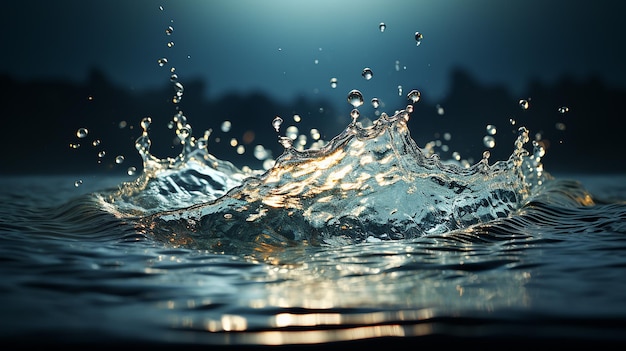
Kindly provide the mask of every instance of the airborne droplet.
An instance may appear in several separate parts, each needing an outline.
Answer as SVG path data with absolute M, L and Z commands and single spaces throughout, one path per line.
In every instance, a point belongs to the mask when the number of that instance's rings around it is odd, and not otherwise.
M 376 109 L 380 106 L 380 102 L 378 98 L 372 98 L 371 102 L 372 106 Z
M 369 80 L 373 77 L 373 73 L 371 69 L 369 68 L 364 68 L 362 72 L 362 76 L 367 80 Z
M 413 102 L 413 103 L 417 103 L 420 99 L 421 98 L 421 94 L 418 90 L 414 89 L 407 94 L 407 98 Z
M 333 89 L 337 87 L 338 83 L 338 82 L 337 78 L 334 78 L 334 77 L 330 79 L 330 85 L 332 89 L 333 87 Z
M 363 105 L 364 100 L 363 99 L 362 93 L 358 90 L 354 89 L 356 90 L 351 90 L 348 95 L 347 100 L 354 108 L 358 108 L 359 106 Z
M 85 128 L 79 128 L 76 133 L 77 137 L 80 138 L 85 138 L 88 134 L 88 130 Z
M 529 100 L 524 99 L 520 99 L 522 100 L 519 100 L 519 105 L 523 110 L 527 110 L 529 107 Z
M 162 57 L 164 58 L 159 58 L 157 61 L 159 66 L 164 66 L 168 62 L 167 58 L 166 58 Z
M 379 28 L 380 32 L 384 32 L 386 28 L 386 24 L 382 22 L 379 24 Z
M 272 125 L 276 131 L 277 132 L 279 132 L 280 128 L 283 122 L 283 120 L 281 117 L 277 116 L 273 119 L 272 124 Z
M 417 47 L 418 46 L 420 45 L 423 39 L 423 35 L 419 32 L 415 32 L 415 38 Z
M 495 140 L 492 136 L 488 135 L 483 138 L 483 143 L 487 148 L 491 148 L 495 147 Z

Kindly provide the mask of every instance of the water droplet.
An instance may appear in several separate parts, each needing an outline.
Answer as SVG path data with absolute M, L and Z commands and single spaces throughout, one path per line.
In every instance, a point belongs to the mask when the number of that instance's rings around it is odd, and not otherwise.
M 569 112 L 569 108 L 566 106 L 561 106 L 560 108 L 559 106 L 559 110 L 558 108 L 559 113 L 564 114 L 568 112 Z
M 310 130 L 310 134 L 313 139 L 315 140 L 319 140 L 321 137 L 321 135 L 318 129 L 314 128 Z
M 382 22 L 379 24 L 379 28 L 380 32 L 384 32 L 386 28 L 386 24 Z
M 484 147 L 493 148 L 495 147 L 495 140 L 493 137 L 493 136 L 488 135 L 483 138 L 483 144 L 486 146 Z
M 413 102 L 413 103 L 417 103 L 420 99 L 421 98 L 421 94 L 418 90 L 414 89 L 407 94 L 407 98 Z
M 372 98 L 371 102 L 372 106 L 376 109 L 380 106 L 380 102 L 378 98 Z
M 486 130 L 489 135 L 495 135 L 497 132 L 497 130 L 495 126 L 490 124 L 486 126 Z
M 355 109 L 352 110 L 350 114 L 353 120 L 353 122 L 357 122 L 356 121 L 360 115 L 360 114 L 359 110 L 355 108 Z
M 148 129 L 151 123 L 152 123 L 151 118 L 152 117 L 144 117 L 141 121 L 141 126 L 145 133 Z
M 79 143 L 71 143 L 70 142 L 69 147 L 73 149 L 77 149 L 81 146 L 80 145 Z
M 77 179 L 74 183 L 74 186 L 77 187 L 81 186 L 83 183 L 83 182 L 80 178 L 78 181 Z
M 512 126 L 516 125 L 516 120 L 514 118 L 510 118 L 509 121 Z
M 356 108 L 362 105 L 364 101 L 363 98 L 362 93 L 358 90 L 355 89 L 350 91 L 348 95 L 347 100 L 354 108 Z
M 88 134 L 88 130 L 85 128 L 79 128 L 76 133 L 77 137 L 80 138 L 85 138 Z
M 167 47 L 170 48 L 174 47 L 174 45 L 175 45 L 173 41 L 169 41 L 167 44 Z
M 395 62 L 395 70 L 398 71 L 400 70 L 400 62 L 401 61 L 397 60 Z
M 367 80 L 369 80 L 373 77 L 373 73 L 371 69 L 366 67 L 367 68 L 364 68 L 362 72 L 362 76 Z
M 176 91 L 176 95 L 180 97 L 181 96 L 183 95 L 184 89 L 183 85 L 179 82 L 175 82 L 174 87 Z
M 415 38 L 417 47 L 418 46 L 420 45 L 423 39 L 423 37 L 422 33 L 419 32 L 415 32 Z
M 283 120 L 280 116 L 279 116 L 277 116 L 273 119 L 272 123 L 272 127 L 273 126 L 276 132 L 279 132 L 281 124 L 282 126 Z
M 96 139 L 92 142 L 92 146 L 99 146 L 101 143 L 102 142 L 98 139 Z
M 337 78 L 334 78 L 334 77 L 330 79 L 330 85 L 332 89 L 333 87 L 333 89 L 337 87 L 338 83 L 338 82 Z
M 163 66 L 168 62 L 167 58 L 163 57 L 164 58 L 159 58 L 157 61 L 158 65 L 162 67 Z
M 132 166 L 127 169 L 127 174 L 129 175 L 133 175 L 135 174 L 137 170 L 136 167 Z
M 285 131 L 285 135 L 293 140 L 295 140 L 298 136 L 299 131 L 297 127 L 292 125 L 293 126 L 289 126 Z
M 297 114 L 294 114 L 293 117 L 294 122 L 296 122 L 296 123 L 301 121 L 301 116 Z
M 519 101 L 519 105 L 523 110 L 527 110 L 529 107 L 529 100 L 525 99 L 520 99 Z
M 444 115 L 445 111 L 443 107 L 441 105 L 437 104 L 436 107 L 438 116 L 439 115 Z
M 398 96 L 402 96 L 403 90 L 403 89 L 402 85 L 398 85 L 397 87 L 398 91 Z
M 566 125 L 564 123 L 560 122 L 559 122 L 555 124 L 555 128 L 558 130 L 562 131 L 566 130 Z
M 159 6 L 159 10 L 162 11 L 164 10 L 163 6 Z
M 124 162 L 125 159 L 123 155 L 118 155 L 117 157 L 116 155 L 115 162 L 116 164 L 120 164 Z
M 253 153 L 254 157 L 259 160 L 263 160 L 267 158 L 269 155 L 268 151 L 261 145 L 256 145 L 254 148 Z
M 101 158 L 105 156 L 106 155 L 106 151 L 103 150 L 98 153 L 98 157 Z
M 221 131 L 225 133 L 230 131 L 231 127 L 232 127 L 232 123 L 230 121 L 226 120 L 227 121 L 223 121 L 220 127 Z
M 174 29 L 173 28 L 172 26 L 168 26 L 165 31 L 166 35 L 170 35 L 172 34 Z
M 170 77 L 170 81 L 172 82 L 176 82 L 178 79 L 178 78 L 177 74 L 172 74 Z

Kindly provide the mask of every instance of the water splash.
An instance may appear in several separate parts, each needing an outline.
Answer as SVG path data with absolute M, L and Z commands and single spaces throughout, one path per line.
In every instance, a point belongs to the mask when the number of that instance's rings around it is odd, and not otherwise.
M 142 120 L 143 132 L 135 144 L 144 161 L 144 171 L 136 181 L 123 184 L 117 191 L 102 195 L 101 199 L 108 209 L 119 217 L 134 220 L 139 231 L 171 245 L 204 249 L 225 253 L 268 252 L 285 246 L 302 245 L 341 245 L 376 241 L 410 239 L 428 235 L 445 233 L 508 216 L 525 204 L 537 186 L 551 178 L 542 171 L 541 158 L 543 154 L 536 145 L 532 153 L 523 148 L 529 141 L 528 130 L 521 126 L 511 156 L 507 159 L 490 164 L 488 151 L 475 165 L 467 166 L 454 159 L 442 161 L 439 155 L 419 147 L 411 138 L 407 123 L 410 112 L 401 109 L 391 117 L 384 113 L 368 127 L 353 122 L 342 132 L 321 148 L 296 150 L 290 137 L 278 137 L 290 141 L 270 169 L 244 172 L 228 162 L 216 159 L 191 136 L 191 127 L 179 120 L 178 127 L 190 135 L 180 140 L 183 145 L 181 154 L 175 158 L 159 159 L 150 154 L 149 118 Z

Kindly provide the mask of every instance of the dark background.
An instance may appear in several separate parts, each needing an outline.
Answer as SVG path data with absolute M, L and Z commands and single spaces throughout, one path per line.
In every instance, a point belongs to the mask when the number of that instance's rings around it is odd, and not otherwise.
M 361 89 L 367 103 L 360 108 L 362 117 L 377 118 L 368 102 L 374 96 L 385 103 L 379 110 L 391 114 L 407 105 L 406 93 L 415 87 L 423 93 L 410 122 L 412 136 L 420 146 L 449 132 L 452 138 L 444 143 L 457 152 L 464 158 L 479 159 L 485 148 L 482 141 L 487 123 L 497 125 L 496 148 L 491 151 L 493 160 L 506 158 L 512 151 L 516 128 L 526 125 L 548 150 L 543 162 L 547 171 L 593 173 L 626 172 L 623 141 L 626 94 L 623 14 L 626 6 L 616 1 L 315 1 L 22 1 L 3 4 L 0 14 L 3 23 L 0 74 L 3 123 L 0 146 L 3 151 L 0 174 L 43 173 L 125 173 L 129 166 L 142 167 L 134 142 L 141 132 L 139 122 L 144 116 L 151 116 L 152 152 L 158 157 L 175 156 L 180 150 L 173 131 L 165 127 L 179 109 L 184 112 L 197 138 L 211 127 L 210 152 L 239 166 L 262 167 L 252 155 L 254 144 L 271 148 L 275 158 L 282 151 L 270 121 L 279 114 L 287 125 L 296 125 L 303 134 L 316 127 L 328 141 L 350 122 L 347 94 L 351 89 Z M 169 77 L 173 67 L 185 89 L 181 103 L 173 104 L 174 89 Z M 241 144 L 245 133 L 255 133 L 241 156 L 226 141 L 236 137 Z M 375 75 L 370 81 L 361 77 L 363 67 L 370 67 Z M 89 137 L 78 140 L 75 130 L 88 127 Z M 233 122 L 230 132 L 222 132 L 219 125 L 226 120 Z M 530 98 L 530 109 L 522 110 L 517 102 Z M 418 47 L 413 36 L 419 30 L 425 37 Z M 328 83 L 333 76 L 340 81 L 336 89 Z M 123 164 L 113 162 L 117 154 L 126 157 Z M 169 60 L 162 68 L 156 63 L 160 57 Z M 381 21 L 388 25 L 384 33 L 377 28 Z M 302 122 L 293 122 L 294 113 L 302 116 Z M 80 142 L 82 146 L 74 150 L 68 145 Z M 170 36 L 164 32 L 169 25 L 174 29 Z M 558 112 L 565 105 L 569 112 Z

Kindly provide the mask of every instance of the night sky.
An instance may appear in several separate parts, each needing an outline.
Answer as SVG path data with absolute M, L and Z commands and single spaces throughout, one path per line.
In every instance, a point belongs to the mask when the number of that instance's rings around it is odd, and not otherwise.
M 208 97 L 216 98 L 228 92 L 260 90 L 278 99 L 289 100 L 299 95 L 328 97 L 346 106 L 345 97 L 350 89 L 360 89 L 367 95 L 396 94 L 398 85 L 417 88 L 434 99 L 442 97 L 448 87 L 450 70 L 455 67 L 465 68 L 481 82 L 506 85 L 515 93 L 521 93 L 531 78 L 550 82 L 565 74 L 581 77 L 597 73 L 613 86 L 626 87 L 626 52 L 623 48 L 625 2 L 616 1 L 473 0 L 411 1 L 324 0 L 316 1 L 191 0 L 179 1 L 116 0 L 98 1 L 23 1 L 4 2 L 0 16 L 3 25 L 0 72 L 23 78 L 53 77 L 82 81 L 91 67 L 98 67 L 116 84 L 133 89 L 142 89 L 168 82 L 170 68 L 175 67 L 181 82 L 196 76 L 206 79 Z M 366 66 L 373 70 L 374 78 L 366 82 L 360 73 Z M 417 46 L 414 37 L 416 30 L 424 34 L 422 44 Z M 159 67 L 156 61 L 163 56 L 169 60 L 167 65 Z M 339 83 L 335 90 L 330 87 L 329 80 L 335 76 Z M 164 33 L 169 25 L 174 29 L 170 37 Z M 384 33 L 379 30 L 380 22 L 387 24 Z

